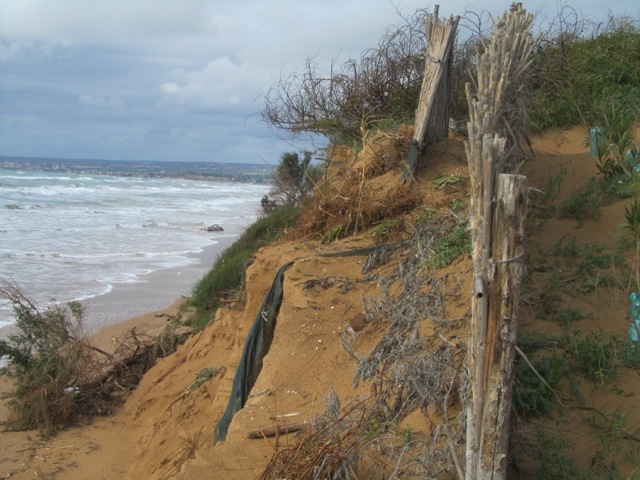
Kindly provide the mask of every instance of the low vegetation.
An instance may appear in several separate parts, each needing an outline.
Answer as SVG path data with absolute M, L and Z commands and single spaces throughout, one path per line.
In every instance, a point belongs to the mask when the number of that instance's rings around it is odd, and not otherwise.
M 50 435 L 84 415 L 94 416 L 107 414 L 122 401 L 122 393 L 135 388 L 145 372 L 152 366 L 158 355 L 153 338 L 130 331 L 122 338 L 114 353 L 108 353 L 92 345 L 85 335 L 83 327 L 83 308 L 78 302 L 71 302 L 66 305 L 54 305 L 42 308 L 38 306 L 23 293 L 17 285 L 5 284 L 0 287 L 0 296 L 13 306 L 15 316 L 17 333 L 10 334 L 6 340 L 0 340 L 0 357 L 4 357 L 7 363 L 0 371 L 14 383 L 14 390 L 6 395 L 11 414 L 6 426 L 15 429 L 39 429 L 44 435 Z
M 270 244 L 278 238 L 286 228 L 295 224 L 299 214 L 299 207 L 289 205 L 279 208 L 264 216 L 248 227 L 241 237 L 222 253 L 216 260 L 212 268 L 194 287 L 188 305 L 195 308 L 195 314 L 186 322 L 195 331 L 199 331 L 208 323 L 222 303 L 238 293 L 243 285 L 244 272 L 252 257 L 258 249 Z

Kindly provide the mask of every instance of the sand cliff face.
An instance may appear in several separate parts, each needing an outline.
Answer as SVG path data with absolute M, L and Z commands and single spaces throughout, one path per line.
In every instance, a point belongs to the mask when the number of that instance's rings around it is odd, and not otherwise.
M 358 389 L 353 388 L 354 360 L 341 345 L 341 337 L 347 328 L 357 350 L 363 354 L 368 353 L 380 337 L 381 329 L 363 328 L 363 299 L 378 298 L 380 278 L 392 274 L 406 251 L 397 254 L 392 261 L 363 276 L 362 263 L 367 255 L 325 257 L 316 254 L 345 252 L 374 244 L 370 232 L 323 246 L 316 240 L 282 241 L 260 250 L 246 273 L 246 297 L 244 301 L 219 310 L 213 323 L 191 339 L 173 355 L 160 361 L 147 375 L 126 404 L 125 411 L 141 429 L 128 478 L 162 478 L 176 475 L 186 478 L 253 478 L 261 472 L 273 453 L 273 446 L 266 440 L 247 440 L 247 433 L 253 430 L 289 423 L 309 422 L 313 416 L 325 411 L 324 399 L 333 389 L 342 399 L 368 393 L 370 386 L 362 383 Z M 284 299 L 278 316 L 275 336 L 259 377 L 244 408 L 233 418 L 226 441 L 213 445 L 213 431 L 228 402 L 234 375 L 240 359 L 246 336 L 277 271 L 285 262 L 293 262 L 284 275 Z M 393 165 L 378 169 L 370 183 L 380 199 L 403 187 L 400 182 L 401 159 L 398 155 Z M 452 142 L 439 157 L 440 173 L 463 168 L 460 142 Z M 193 392 L 186 391 L 202 368 L 222 368 L 219 374 Z M 432 208 L 438 208 L 436 197 L 441 194 L 425 182 L 422 194 L 429 197 Z M 469 267 L 459 266 L 461 271 Z
M 276 425 L 305 422 L 325 410 L 324 400 L 332 389 L 342 398 L 370 394 L 370 385 L 361 383 L 358 389 L 353 388 L 353 374 L 356 362 L 341 345 L 341 334 L 349 327 L 358 329 L 352 342 L 356 354 L 367 355 L 384 334 L 380 326 L 357 324 L 362 317 L 363 299 L 380 296 L 380 278 L 390 274 L 409 251 L 398 252 L 370 278 L 362 274 L 362 257 L 316 257 L 314 253 L 347 250 L 372 244 L 371 231 L 327 246 L 313 240 L 279 242 L 260 251 L 247 273 L 246 304 L 221 310 L 212 325 L 154 368 L 127 403 L 126 411 L 141 428 L 128 478 L 218 478 L 243 479 L 259 477 L 277 449 L 295 444 L 296 440 L 290 435 L 268 440 L 247 440 L 247 432 Z M 225 406 L 247 332 L 279 266 L 288 261 L 295 261 L 285 274 L 284 298 L 271 348 L 245 408 L 234 417 L 226 441 L 213 446 L 213 432 Z M 537 158 L 526 167 L 531 184 L 539 186 L 562 167 L 568 170 L 556 202 L 572 197 L 596 171 L 582 144 L 584 130 L 549 133 L 535 143 Z M 449 210 L 455 198 L 465 199 L 466 190 L 433 179 L 467 175 L 461 140 L 452 139 L 434 146 L 423 162 L 418 181 L 423 211 Z M 575 220 L 552 218 L 539 225 L 529 225 L 528 253 L 544 262 L 543 249 L 552 247 L 570 234 L 586 244 L 616 245 L 615 226 L 624 221 L 621 203 L 605 207 L 601 217 L 576 230 Z M 577 327 L 586 332 L 604 330 L 624 338 L 627 329 L 626 302 L 615 290 L 603 286 L 592 295 L 565 298 L 567 303 L 590 313 Z M 582 379 L 579 383 L 591 407 L 608 414 L 613 406 L 623 410 L 630 429 L 640 426 L 640 414 L 634 410 L 634 371 L 624 371 L 615 383 L 625 396 L 612 393 L 616 390 L 594 389 Z M 450 288 L 444 295 L 449 318 L 466 318 L 470 285 L 470 259 L 460 258 L 437 274 Z M 556 321 L 540 319 L 534 305 L 544 297 L 545 275 L 527 278 L 519 322 L 522 333 L 562 334 L 562 327 Z M 581 408 L 565 414 L 572 419 L 571 432 L 564 433 L 575 445 L 572 453 L 579 462 L 591 462 L 589 454 L 599 448 Z M 437 427 L 438 413 L 428 409 L 412 413 L 404 422 L 412 431 L 428 435 Z M 184 391 L 200 368 L 225 365 L 224 372 L 189 395 Z M 385 168 L 370 183 L 385 192 L 399 187 L 399 170 Z M 448 341 L 465 343 L 465 329 L 449 332 Z M 514 458 L 526 465 L 530 452 L 520 451 L 514 443 Z M 419 335 L 427 337 L 435 332 L 429 322 L 422 322 Z M 516 438 L 528 432 L 528 424 L 521 424 Z M 306 289 L 305 282 L 321 282 Z M 334 283 L 321 281 L 332 278 Z
M 272 426 L 306 422 L 325 410 L 325 399 L 332 390 L 342 398 L 370 395 L 371 384 L 361 382 L 357 389 L 352 386 L 356 361 L 342 346 L 344 334 L 356 355 L 368 355 L 384 334 L 384 325 L 363 322 L 363 301 L 380 298 L 382 280 L 394 274 L 400 262 L 414 254 L 408 249 L 399 249 L 367 275 L 361 271 L 365 255 L 324 257 L 318 253 L 342 252 L 373 245 L 372 230 L 363 230 L 357 235 L 323 246 L 316 236 L 282 240 L 259 251 L 247 272 L 243 298 L 218 311 L 215 321 L 184 344 L 176 353 L 157 362 L 121 410 L 111 417 L 95 420 L 90 425 L 61 432 L 54 440 L 33 446 L 33 455 L 11 478 L 33 478 L 33 471 L 59 478 L 183 478 L 188 479 L 217 478 L 245 480 L 260 476 L 276 451 L 296 443 L 293 434 L 267 439 L 247 439 L 248 432 Z M 585 412 L 609 414 L 616 409 L 624 413 L 626 431 L 633 434 L 640 425 L 640 413 L 637 409 L 637 371 L 626 369 L 612 382 L 597 387 L 578 376 L 578 383 L 587 403 L 581 406 L 566 388 L 560 392 L 565 407 L 563 435 L 575 443 L 570 454 L 585 466 L 597 460 L 603 446 L 598 444 Z M 284 295 L 271 348 L 245 407 L 233 418 L 226 441 L 213 445 L 213 432 L 226 406 L 247 335 L 278 269 L 286 262 L 293 262 L 284 277 Z M 531 185 L 540 186 L 562 166 L 567 171 L 556 202 L 572 197 L 596 171 L 582 144 L 584 130 L 549 133 L 535 142 L 537 158 L 525 166 Z M 466 161 L 461 140 L 452 139 L 432 147 L 417 178 L 422 205 L 416 208 L 421 214 L 452 213 L 456 200 L 467 200 L 464 184 Z M 616 226 L 624 221 L 624 202 L 605 206 L 600 217 L 577 229 L 575 220 L 554 218 L 530 226 L 526 248 L 533 261 L 547 265 L 550 250 L 571 235 L 583 245 L 617 246 Z M 624 338 L 628 329 L 627 300 L 622 291 L 604 284 L 584 295 L 564 295 L 566 304 L 585 312 L 585 318 L 573 324 L 584 332 L 604 331 Z M 443 285 L 442 294 L 445 316 L 458 322 L 448 330 L 445 339 L 433 338 L 435 348 L 445 342 L 465 346 L 465 319 L 468 312 L 471 279 L 469 258 L 461 256 L 435 274 Z M 563 334 L 559 321 L 540 317 L 537 306 L 544 298 L 549 271 L 530 271 L 525 286 L 519 324 L 521 333 Z M 404 188 L 400 183 L 400 157 L 391 168 L 387 164 L 366 180 L 376 202 L 388 198 L 391 192 Z M 407 417 L 399 428 L 428 437 L 437 429 L 439 411 L 418 409 Z M 513 448 L 514 458 L 526 467 L 532 448 L 517 444 L 532 426 L 520 421 Z M 203 368 L 217 369 L 215 376 L 195 389 L 194 383 Z M 419 335 L 430 339 L 435 333 L 434 324 L 422 318 Z M 630 472 L 634 465 L 618 461 L 620 472 Z M 396 294 L 402 290 L 398 282 L 389 289 Z M 590 278 L 603 278 L 604 273 L 593 272 Z M 458 406 L 450 405 L 452 416 Z M 519 474 L 512 478 L 532 478 Z

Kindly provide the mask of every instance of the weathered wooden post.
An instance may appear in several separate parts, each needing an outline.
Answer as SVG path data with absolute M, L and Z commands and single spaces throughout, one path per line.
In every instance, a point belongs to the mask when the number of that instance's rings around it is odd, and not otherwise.
M 448 133 L 450 90 L 450 77 L 449 73 L 453 51 L 453 45 L 460 16 L 451 17 L 446 22 L 438 18 L 439 6 L 435 5 L 433 14 L 428 16 L 425 22 L 425 31 L 427 39 L 426 58 L 419 101 L 415 117 L 414 135 L 406 161 L 403 182 L 414 175 L 418 164 L 418 160 L 427 144 L 445 139 Z
M 467 364 L 470 381 L 470 398 L 467 404 L 467 445 L 464 477 L 468 480 L 505 478 L 509 433 L 509 420 L 517 329 L 517 318 L 521 284 L 524 267 L 524 226 L 527 198 L 527 182 L 524 176 L 503 174 L 496 176 L 495 165 L 500 163 L 500 156 L 504 154 L 504 139 L 495 135 L 482 134 L 470 126 L 470 137 L 467 146 L 472 186 L 472 207 L 471 226 L 473 243 L 474 283 Z
M 512 384 L 514 373 L 514 360 L 517 337 L 517 324 L 520 295 L 520 287 L 524 270 L 524 223 L 526 215 L 527 193 L 527 181 L 525 176 L 501 174 L 498 178 L 495 208 L 493 216 L 491 255 L 489 262 L 489 304 L 486 331 L 486 344 L 484 350 L 484 373 L 482 380 L 483 398 L 481 443 L 477 479 L 502 479 L 506 478 L 509 437 L 509 419 L 512 396 Z
M 532 17 L 525 13 L 520 4 L 515 4 L 499 23 L 494 22 L 495 30 L 483 56 L 479 56 L 475 96 L 467 84 L 467 94 L 470 116 L 468 126 L 469 140 L 465 143 L 471 180 L 470 228 L 472 233 L 474 284 L 467 361 L 470 389 L 466 407 L 467 419 L 467 437 L 464 474 L 466 480 L 506 479 L 509 425 L 517 332 L 517 321 L 521 282 L 524 269 L 524 226 L 527 198 L 527 182 L 524 176 L 504 174 L 507 144 L 511 149 L 527 136 L 526 122 L 518 128 L 511 121 L 517 109 L 512 104 L 519 101 L 517 93 L 526 76 L 530 47 L 527 32 Z

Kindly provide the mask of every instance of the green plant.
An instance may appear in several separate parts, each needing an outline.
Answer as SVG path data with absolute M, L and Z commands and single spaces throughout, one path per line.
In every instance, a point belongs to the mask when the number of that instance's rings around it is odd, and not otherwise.
M 573 322 L 581 320 L 587 317 L 580 309 L 574 308 L 561 308 L 557 313 L 556 319 L 564 328 L 571 326 Z
M 194 381 L 187 387 L 187 392 L 191 393 L 198 389 L 202 384 L 214 378 L 218 373 L 226 368 L 225 366 L 219 366 L 217 367 L 205 367 L 196 372 Z
M 438 174 L 432 183 L 436 186 L 437 189 L 442 189 L 448 186 L 453 186 L 465 180 L 460 175 L 454 174 L 449 175 L 445 174 Z
M 566 257 L 579 257 L 583 255 L 584 251 L 578 242 L 575 236 L 566 234 L 553 246 L 550 253 L 555 256 Z
M 592 177 L 586 185 L 571 197 L 562 202 L 560 209 L 560 214 L 561 218 L 573 218 L 578 220 L 578 228 L 582 227 L 585 219 L 598 219 L 603 201 L 602 196 L 595 177 Z
M 441 237 L 433 248 L 430 254 L 429 263 L 432 268 L 437 269 L 446 267 L 458 256 L 471 253 L 471 238 L 466 223 L 458 225 L 447 235 Z
M 549 319 L 555 316 L 559 312 L 562 298 L 562 280 L 554 273 L 548 277 L 543 285 L 540 300 L 535 307 L 537 318 Z
M 579 19 L 572 8 L 567 5 L 561 9 L 557 18 L 543 28 L 534 60 L 535 79 L 534 84 L 534 100 L 531 104 L 530 114 L 535 128 L 562 127 L 583 123 L 595 125 L 600 115 L 598 111 L 603 97 L 609 96 L 619 89 L 640 87 L 640 59 L 637 54 L 640 49 L 640 32 L 637 21 L 629 17 L 616 18 L 610 17 L 605 21 L 594 24 Z
M 535 360 L 532 363 L 536 371 L 544 380 L 544 383 L 525 361 L 521 357 L 517 357 L 513 393 L 513 408 L 518 415 L 526 418 L 535 414 L 542 414 L 548 412 L 554 392 L 562 378 L 569 372 L 570 368 L 565 359 L 555 356 L 551 356 Z
M 188 338 L 188 332 L 184 329 L 185 325 L 181 322 L 181 314 L 170 318 L 168 323 L 160 333 L 154 337 L 154 353 L 155 357 L 160 358 L 166 357 L 176 351 L 179 346 Z
M 633 245 L 635 253 L 636 273 L 636 288 L 640 289 L 640 203 L 637 198 L 629 205 L 625 206 L 625 212 L 624 214 L 626 222 L 617 226 L 622 230 L 623 236 L 623 241 L 630 243 Z
M 407 444 L 413 441 L 414 437 L 414 433 L 413 429 L 409 426 L 403 428 L 400 433 L 400 437 Z
M 571 354 L 575 367 L 588 378 L 598 385 L 602 385 L 608 380 L 615 378 L 619 373 L 619 369 L 622 364 L 622 351 L 623 343 L 615 335 L 611 335 L 607 339 L 602 331 L 592 332 L 584 336 L 580 331 L 566 329 L 561 340 L 561 345 Z
M 537 219 L 542 220 L 552 218 L 555 214 L 558 208 L 552 203 L 554 202 L 563 180 L 567 173 L 566 167 L 561 166 L 558 173 L 549 177 L 539 189 L 531 188 L 529 195 L 529 205 L 527 215 L 528 219 Z
M 370 418 L 367 425 L 363 430 L 362 434 L 367 442 L 375 439 L 382 435 L 382 427 L 378 420 L 374 418 Z
M 312 165 L 313 152 L 309 151 L 303 151 L 301 156 L 296 152 L 286 152 L 281 155 L 280 161 L 272 177 L 273 185 L 270 195 L 278 200 L 275 204 L 294 205 L 299 205 L 321 177 L 324 171 L 319 167 Z M 269 213 L 273 210 L 269 211 L 264 213 Z M 266 204 L 269 205 L 268 199 Z
M 457 198 L 453 198 L 450 203 L 451 209 L 455 212 L 457 213 L 462 212 L 467 209 L 467 204 L 464 199 Z
M 373 239 L 375 244 L 378 245 L 384 243 L 388 239 L 391 234 L 400 230 L 404 223 L 400 217 L 395 219 L 390 219 L 381 221 L 376 224 L 372 232 Z
M 336 225 L 327 232 L 322 239 L 321 243 L 326 244 L 334 242 L 343 237 L 345 233 L 343 225 Z
M 13 308 L 17 333 L 9 334 L 7 340 L 0 340 L 0 357 L 6 357 L 9 364 L 0 371 L 15 382 L 14 391 L 9 394 L 9 405 L 12 417 L 11 422 L 18 428 L 37 428 L 47 434 L 53 433 L 56 429 L 67 424 L 78 412 L 75 384 L 81 374 L 86 358 L 86 346 L 83 342 L 82 333 L 83 307 L 77 302 L 69 302 L 66 306 L 56 305 L 41 309 L 25 296 L 17 286 L 3 285 L 0 289 L 0 295 L 10 302 Z
M 542 348 L 553 348 L 558 345 L 559 337 L 545 334 L 538 331 L 530 333 L 523 333 L 518 336 L 518 347 L 527 355 L 532 353 Z
M 628 338 L 624 344 L 622 351 L 622 360 L 624 365 L 631 368 L 640 368 L 640 345 L 638 345 L 638 342 L 634 342 Z
M 640 470 L 640 451 L 635 440 L 640 432 L 637 427 L 632 429 L 626 424 L 626 415 L 618 409 L 611 414 L 594 413 L 586 419 L 591 427 L 593 433 L 599 444 L 600 448 L 593 457 L 594 469 L 604 473 L 607 478 L 615 479 L 624 478 L 632 478 L 633 472 Z M 620 470 L 625 465 L 632 470 L 630 475 L 628 471 L 623 474 Z
M 618 87 L 608 92 L 604 93 L 602 101 L 597 104 L 596 113 L 599 127 L 592 131 L 597 148 L 597 156 L 596 165 L 602 177 L 603 190 L 608 193 L 618 198 L 626 198 L 634 195 L 636 185 L 640 179 L 640 155 L 633 145 L 633 134 L 634 126 L 638 119 L 637 111 L 640 106 L 640 89 L 627 85 Z
M 557 434 L 540 426 L 535 429 L 535 440 L 529 447 L 529 453 L 533 458 L 533 462 L 535 466 L 533 470 L 534 478 L 541 480 L 573 480 L 579 478 L 587 478 L 586 473 L 579 468 L 570 457 L 570 452 L 575 446 L 572 442 Z

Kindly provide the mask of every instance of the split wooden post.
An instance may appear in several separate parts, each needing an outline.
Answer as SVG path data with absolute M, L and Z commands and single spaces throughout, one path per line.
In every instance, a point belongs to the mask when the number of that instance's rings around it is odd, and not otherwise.
M 491 229 L 489 248 L 479 247 L 479 253 L 489 252 L 486 269 L 475 277 L 475 287 L 472 310 L 473 316 L 470 333 L 468 358 L 471 381 L 471 398 L 467 410 L 467 448 L 465 478 L 469 480 L 500 479 L 506 478 L 509 425 L 514 369 L 514 360 L 517 337 L 517 322 L 521 282 L 524 269 L 524 222 L 526 214 L 527 192 L 527 182 L 524 176 L 503 174 L 498 176 L 496 197 L 492 225 L 484 224 L 485 229 Z
M 425 22 L 425 31 L 427 39 L 426 58 L 418 106 L 416 110 L 414 135 L 406 161 L 403 182 L 414 175 L 418 164 L 418 160 L 428 142 L 435 142 L 447 138 L 448 132 L 450 93 L 450 72 L 455 36 L 460 17 L 451 17 L 446 22 L 438 18 L 439 6 L 435 5 L 433 14 L 428 16 Z
M 483 399 L 481 443 L 477 479 L 505 479 L 507 471 L 507 456 L 509 440 L 509 423 L 512 395 L 512 385 L 515 367 L 514 359 L 517 341 L 517 324 L 520 296 L 520 290 L 524 269 L 524 224 L 526 215 L 527 195 L 527 181 L 525 176 L 502 174 L 498 176 L 496 202 L 493 217 L 491 256 L 489 263 L 489 303 L 484 354 Z

